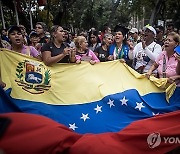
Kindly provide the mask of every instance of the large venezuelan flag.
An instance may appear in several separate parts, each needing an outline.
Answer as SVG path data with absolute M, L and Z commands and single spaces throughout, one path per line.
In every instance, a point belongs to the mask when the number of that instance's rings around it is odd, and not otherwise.
M 125 140 L 122 136 L 127 133 L 127 138 L 130 129 L 135 135 L 137 137 L 143 135 L 135 130 L 142 128 L 142 132 L 146 132 L 143 138 L 147 138 L 149 134 L 157 131 L 161 132 L 165 126 L 168 131 L 165 136 L 168 134 L 173 136 L 180 135 L 180 119 L 178 118 L 180 105 L 180 89 L 176 88 L 175 91 L 175 85 L 168 85 L 166 79 L 157 79 L 152 76 L 150 81 L 143 75 L 137 73 L 126 65 L 116 61 L 101 63 L 94 65 L 90 65 L 89 63 L 75 64 L 57 64 L 52 67 L 47 67 L 41 62 L 29 57 L 9 51 L 4 49 L 0 54 L 0 66 L 2 79 L 6 84 L 5 90 L 1 89 L 0 108 L 0 113 L 19 112 L 38 114 L 49 118 L 69 128 L 68 131 L 73 130 L 76 139 L 75 150 L 78 151 L 77 146 L 80 142 L 79 148 L 83 141 L 82 134 L 92 133 L 95 134 L 99 134 L 104 140 L 112 137 L 110 132 L 116 134 L 124 132 L 121 137 Z M 162 119 L 165 117 L 173 122 L 174 127 L 169 126 L 167 129 L 167 124 L 161 124 L 166 121 L 159 120 L 160 126 L 157 128 L 158 121 L 153 119 Z M 178 146 L 173 144 L 167 148 L 163 143 L 164 153 Z M 116 146 L 122 142 L 121 139 L 113 144 L 114 140 L 110 139 L 111 145 L 109 150 L 114 146 Z M 139 147 L 139 151 L 155 150 L 149 147 L 145 139 L 147 146 L 144 150 Z M 95 136 L 96 140 L 93 144 L 100 144 L 97 140 L 97 136 Z M 84 142 L 87 142 L 86 134 Z M 133 152 L 133 148 L 131 148 L 129 152 Z M 106 137 L 101 136 L 103 132 Z M 147 125 L 143 127 L 142 123 Z M 94 138 L 91 135 L 90 140 Z M 103 152 L 108 153 L 105 149 Z M 97 153 L 101 151 L 93 151 Z M 155 125 L 153 126 L 153 120 Z

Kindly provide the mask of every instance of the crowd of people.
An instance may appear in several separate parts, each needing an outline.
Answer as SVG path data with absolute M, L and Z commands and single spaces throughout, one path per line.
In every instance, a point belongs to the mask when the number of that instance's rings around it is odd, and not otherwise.
M 15 26 L 17 25 L 10 26 L 9 30 L 1 29 L 0 48 L 6 48 L 22 54 L 28 55 L 43 61 L 47 66 L 51 66 L 56 63 L 74 63 L 79 64 L 83 61 L 86 61 L 93 65 L 100 62 L 105 62 L 115 60 L 125 63 L 131 67 L 139 73 L 143 74 L 145 73 L 148 79 L 152 75 L 158 78 L 168 78 L 169 83 L 175 82 L 180 87 L 180 53 L 179 55 L 180 35 L 174 31 L 173 25 L 168 25 L 165 32 L 164 27 L 160 26 L 153 27 L 149 25 L 145 26 L 143 30 L 139 30 L 135 28 L 129 29 L 120 25 L 116 25 L 112 32 L 109 26 L 105 25 L 101 32 L 92 27 L 88 32 L 83 32 L 76 34 L 69 32 L 68 28 L 57 25 L 53 25 L 49 33 L 46 24 L 42 22 L 37 22 L 34 31 L 33 29 L 28 36 L 25 26 L 21 25 Z M 5 83 L 0 79 L 0 86 L 5 88 Z

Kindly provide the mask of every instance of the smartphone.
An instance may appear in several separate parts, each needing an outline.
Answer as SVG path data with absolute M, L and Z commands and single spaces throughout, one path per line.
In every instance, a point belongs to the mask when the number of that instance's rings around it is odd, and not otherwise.
M 179 45 L 173 50 L 177 53 L 176 54 L 180 56 L 180 45 Z
M 8 118 L 4 117 L 0 117 L 0 139 L 5 133 L 5 132 L 9 126 L 11 122 L 12 121 Z

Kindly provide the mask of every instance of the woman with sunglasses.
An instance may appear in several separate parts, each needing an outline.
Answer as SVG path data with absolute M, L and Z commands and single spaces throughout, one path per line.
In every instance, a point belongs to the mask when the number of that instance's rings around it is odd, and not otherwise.
M 62 42 L 64 42 L 64 31 L 62 27 L 58 25 L 56 25 L 51 28 L 51 41 L 48 43 L 43 45 L 43 47 L 41 49 L 42 54 L 42 58 L 44 62 L 47 66 L 57 63 L 66 63 L 75 62 L 75 54 L 76 54 L 74 50 L 73 50 Z

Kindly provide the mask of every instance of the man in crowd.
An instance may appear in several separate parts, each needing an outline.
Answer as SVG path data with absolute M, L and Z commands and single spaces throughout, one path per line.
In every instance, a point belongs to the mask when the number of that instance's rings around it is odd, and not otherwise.
M 129 32 L 130 38 L 133 44 L 134 47 L 138 42 L 138 29 L 136 28 L 132 28 Z
M 157 25 L 156 30 L 157 33 L 155 42 L 162 46 L 164 45 L 164 37 L 163 39 L 164 35 L 164 27 L 162 26 L 158 26 Z
M 147 25 L 145 28 L 145 35 L 143 40 L 135 46 L 133 53 L 134 61 L 134 67 L 137 72 L 142 73 L 146 73 L 152 65 L 153 64 L 155 60 L 162 51 L 162 49 L 160 45 L 155 42 L 154 42 L 156 34 L 156 30 L 151 26 Z

